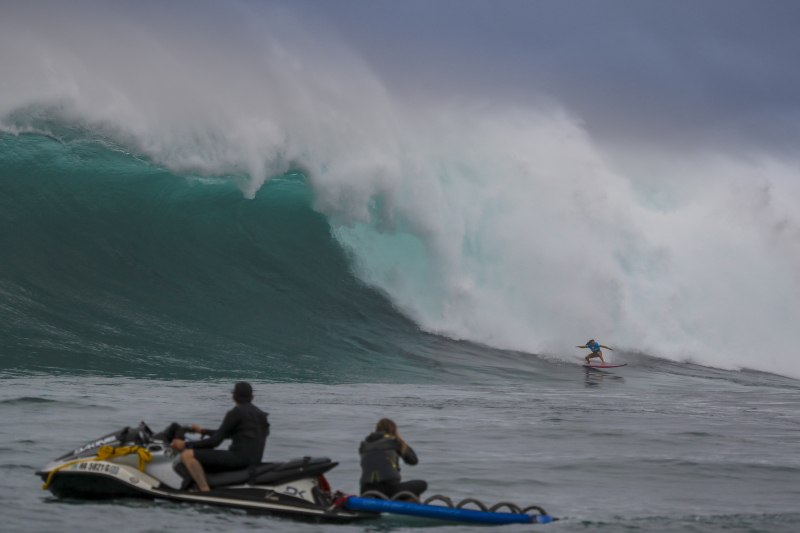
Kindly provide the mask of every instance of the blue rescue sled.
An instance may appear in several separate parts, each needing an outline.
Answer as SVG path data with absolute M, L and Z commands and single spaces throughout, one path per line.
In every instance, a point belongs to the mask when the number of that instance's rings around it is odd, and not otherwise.
M 462 509 L 431 505 L 357 497 L 349 497 L 343 505 L 347 509 L 373 512 L 378 513 L 388 513 L 468 523 L 491 525 L 497 525 L 519 523 L 536 523 L 543 524 L 553 522 L 553 517 L 546 515 L 536 515 L 492 512 Z

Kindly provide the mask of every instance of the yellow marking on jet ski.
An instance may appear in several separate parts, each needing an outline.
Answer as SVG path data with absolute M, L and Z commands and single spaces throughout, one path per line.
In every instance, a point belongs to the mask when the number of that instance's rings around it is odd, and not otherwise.
M 144 448 L 138 446 L 122 447 L 118 447 L 104 446 L 98 450 L 96 457 L 88 459 L 79 459 L 59 466 L 51 470 L 45 483 L 41 489 L 46 490 L 49 486 L 53 476 L 56 472 L 72 465 L 79 463 L 97 461 L 102 461 L 117 457 L 120 457 L 134 453 L 138 455 L 139 464 L 138 465 L 139 471 L 144 472 L 146 463 L 150 462 L 152 458 L 151 452 Z

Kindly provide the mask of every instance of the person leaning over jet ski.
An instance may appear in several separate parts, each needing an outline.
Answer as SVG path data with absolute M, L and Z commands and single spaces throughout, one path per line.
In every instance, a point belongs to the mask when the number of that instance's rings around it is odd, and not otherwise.
M 201 491 L 210 491 L 204 472 L 218 472 L 240 470 L 261 462 L 266 441 L 269 431 L 269 425 L 266 414 L 252 404 L 253 393 L 251 385 L 245 382 L 235 384 L 232 398 L 237 405 L 227 413 L 218 430 L 205 430 L 194 424 L 190 428 L 208 438 L 195 441 L 186 441 L 175 438 L 169 447 L 181 453 L 181 460 Z M 213 450 L 228 437 L 233 441 L 228 450 Z
M 418 464 L 418 459 L 412 448 L 399 436 L 396 425 L 392 420 L 384 418 L 380 420 L 376 426 L 375 432 L 369 435 L 360 445 L 359 451 L 361 459 L 362 474 L 360 481 L 360 490 L 361 494 L 374 490 L 381 492 L 390 498 L 400 492 L 408 491 L 420 496 L 427 488 L 427 482 L 422 480 L 416 480 L 401 482 L 399 459 L 402 458 L 405 463 L 412 466 Z

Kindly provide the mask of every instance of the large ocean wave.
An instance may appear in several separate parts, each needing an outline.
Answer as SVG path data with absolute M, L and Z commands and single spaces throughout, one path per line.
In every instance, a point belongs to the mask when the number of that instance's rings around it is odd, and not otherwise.
M 208 377 L 222 373 L 261 376 L 266 379 L 316 381 L 364 380 L 420 379 L 420 370 L 403 366 L 402 351 L 427 353 L 416 327 L 392 309 L 386 300 L 351 276 L 347 258 L 332 236 L 325 218 L 311 209 L 310 191 L 302 174 L 290 173 L 272 180 L 252 199 L 244 198 L 233 177 L 214 179 L 176 177 L 117 149 L 92 141 L 61 144 L 48 137 L 25 135 L 18 137 L 0 136 L 0 190 L 3 262 L 0 266 L 0 331 L 5 369 L 63 369 L 143 375 Z
M 227 333 L 215 337 L 214 348 L 233 354 L 243 338 L 259 337 L 257 324 L 281 324 L 254 343 L 284 343 L 282 350 L 298 354 L 309 332 L 296 324 L 310 324 L 334 338 L 352 328 L 369 328 L 362 347 L 373 361 L 399 328 L 407 340 L 425 331 L 486 346 L 575 359 L 575 346 L 592 337 L 619 348 L 725 368 L 747 367 L 799 377 L 787 346 L 800 314 L 799 163 L 762 153 L 732 154 L 698 145 L 690 154 L 658 149 L 609 148 L 594 141 L 568 111 L 553 103 L 518 106 L 394 95 L 357 56 L 325 32 L 277 9 L 207 4 L 188 14 L 161 8 L 157 15 L 135 16 L 123 6 L 52 7 L 52 23 L 43 22 L 24 6 L 11 6 L 0 24 L 0 123 L 3 129 L 4 226 L 13 232 L 4 241 L 3 287 L 8 314 L 24 308 L 30 273 L 38 273 L 36 290 L 54 297 L 28 303 L 44 315 L 63 305 L 62 317 L 83 294 L 92 294 L 98 352 L 109 349 L 101 340 L 110 332 L 136 340 L 138 329 L 160 329 L 164 343 L 151 351 L 183 353 L 190 348 L 175 346 L 170 317 L 206 306 L 208 328 Z M 61 351 L 75 332 L 68 326 L 26 330 L 23 321 L 5 321 L 12 338 L 37 336 Z M 103 322 L 120 299 L 135 301 L 142 318 Z M 405 341 L 402 352 L 414 354 L 416 341 Z M 343 362 L 352 339 L 339 345 Z

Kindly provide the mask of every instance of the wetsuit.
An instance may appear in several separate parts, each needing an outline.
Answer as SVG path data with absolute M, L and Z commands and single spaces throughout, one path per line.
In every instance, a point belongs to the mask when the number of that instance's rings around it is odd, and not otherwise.
M 368 436 L 361 444 L 359 450 L 361 458 L 362 475 L 360 481 L 362 494 L 371 490 L 378 490 L 390 498 L 399 492 L 408 491 L 420 496 L 427 488 L 427 482 L 420 480 L 401 482 L 399 462 L 400 457 L 407 465 L 416 465 L 419 461 L 411 446 L 406 446 L 406 451 L 402 454 L 402 444 L 393 436 L 378 431 Z
M 219 429 L 215 430 L 203 430 L 203 436 L 209 437 L 196 441 L 190 441 L 186 443 L 186 447 L 194 450 L 194 456 L 202 465 L 205 471 L 209 473 L 238 470 L 243 469 L 261 462 L 267 437 L 269 433 L 269 425 L 266 414 L 250 403 L 246 403 L 236 406 L 227 413 Z M 232 443 L 228 450 L 214 450 L 225 438 L 232 438 Z

